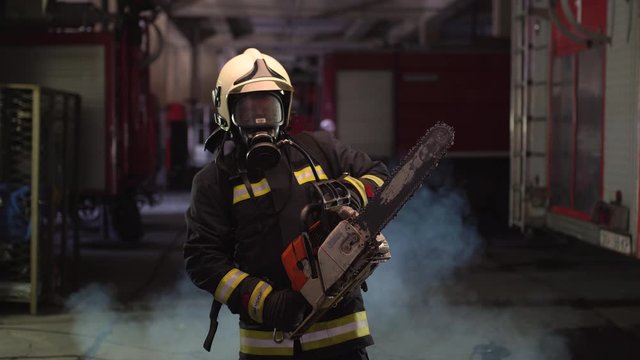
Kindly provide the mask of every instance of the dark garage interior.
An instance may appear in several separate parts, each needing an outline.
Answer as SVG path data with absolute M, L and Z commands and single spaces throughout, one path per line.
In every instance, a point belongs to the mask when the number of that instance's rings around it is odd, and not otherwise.
M 353 0 L 316 2 L 301 0 L 1 0 L 0 5 L 0 359 L 353 359 L 338 347 L 371 335 L 366 351 L 371 360 L 640 359 L 640 113 L 640 6 L 636 0 Z M 342 206 L 313 203 L 321 233 L 297 215 L 279 223 L 304 240 L 305 262 L 295 264 L 305 280 L 323 288 L 298 287 L 285 262 L 272 273 L 289 275 L 292 288 L 280 289 L 269 276 L 249 273 L 263 265 L 242 258 L 243 233 L 265 242 L 270 233 L 261 212 L 279 189 L 265 164 L 275 152 L 288 167 L 288 199 L 277 212 L 303 205 L 292 185 L 319 192 L 330 183 L 335 202 L 343 188 L 359 214 L 349 219 L 359 229 L 379 220 L 392 257 L 365 260 L 376 272 L 350 285 L 362 294 L 366 316 L 359 319 L 356 340 L 340 332 L 323 351 L 308 351 L 304 342 L 347 328 L 341 319 L 315 318 L 300 338 L 285 330 L 249 344 L 245 335 L 255 330 L 233 309 L 234 291 L 254 276 L 274 291 L 293 291 L 315 310 L 322 307 L 308 299 L 338 300 L 326 313 L 349 302 L 335 290 L 349 282 L 342 278 L 325 287 L 334 271 L 353 277 L 364 269 L 337 259 L 325 239 L 337 223 L 325 214 Z M 246 220 L 246 230 L 230 215 L 228 223 L 194 224 L 202 203 L 218 211 L 212 200 L 222 187 L 196 188 L 230 154 L 241 154 L 239 165 L 251 164 L 248 148 L 264 145 L 239 116 L 244 92 L 270 92 L 286 119 L 261 151 L 258 166 L 269 187 L 249 169 L 229 179 L 234 190 L 224 196 L 234 216 L 251 204 L 261 210 Z M 309 146 L 302 171 L 292 154 L 304 154 L 282 139 L 299 139 L 309 133 L 360 154 L 339 164 L 356 170 L 359 161 L 388 169 L 390 173 L 342 174 L 320 164 L 333 159 Z M 191 246 L 196 242 L 206 252 L 220 244 L 193 238 L 197 230 L 230 246 L 230 271 L 199 282 L 192 270 Z M 264 55 L 226 89 L 224 71 L 253 48 Z M 423 152 L 441 122 L 454 130 L 456 139 L 441 152 Z M 211 351 L 203 350 L 213 300 L 223 301 Z M 256 299 L 257 287 L 241 300 L 246 307 L 269 302 L 269 291 Z M 407 202 L 387 199 L 401 181 L 407 194 Z M 278 88 L 251 90 L 261 77 L 268 77 Z M 282 252 L 260 245 L 265 257 Z M 323 269 L 323 252 L 336 264 Z M 211 256 L 201 266 L 224 262 Z M 243 274 L 229 286 L 235 270 Z M 272 352 L 259 354 L 256 343 Z M 425 156 L 436 165 L 430 173 Z

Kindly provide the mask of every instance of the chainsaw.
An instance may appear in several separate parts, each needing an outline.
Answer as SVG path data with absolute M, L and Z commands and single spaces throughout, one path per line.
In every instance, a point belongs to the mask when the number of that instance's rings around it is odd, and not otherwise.
M 320 213 L 315 222 L 304 225 L 307 230 L 290 243 L 281 256 L 284 267 L 291 282 L 292 289 L 301 293 L 311 306 L 311 311 L 293 331 L 282 334 L 278 339 L 274 331 L 274 341 L 281 342 L 284 338 L 293 339 L 299 338 L 330 309 L 335 306 L 354 288 L 362 286 L 364 282 L 380 264 L 386 262 L 391 257 L 388 245 L 380 232 L 394 217 L 419 188 L 424 180 L 453 143 L 454 135 L 453 128 L 443 123 L 438 123 L 429 129 L 426 133 L 408 153 L 386 182 L 377 190 L 374 196 L 359 213 L 345 205 L 349 205 L 349 191 L 334 181 L 313 183 L 320 200 L 311 207 L 303 210 L 302 218 L 306 219 L 306 212 Z M 328 213 L 338 214 L 338 220 L 333 221 L 338 224 L 327 229 L 325 218 Z

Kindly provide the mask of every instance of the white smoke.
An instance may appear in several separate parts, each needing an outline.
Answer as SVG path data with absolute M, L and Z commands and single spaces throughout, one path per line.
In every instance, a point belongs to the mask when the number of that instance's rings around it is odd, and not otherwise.
M 71 333 L 84 335 L 75 337 L 77 352 L 87 358 L 118 359 L 237 359 L 239 346 L 237 318 L 223 307 L 218 320 L 220 324 L 211 353 L 204 352 L 202 345 L 209 323 L 208 313 L 211 299 L 210 295 L 196 288 L 187 278 L 183 278 L 173 290 L 160 294 L 154 294 L 142 303 L 124 306 L 116 302 L 108 288 L 92 285 L 71 296 L 67 304 L 74 317 Z
M 383 232 L 388 238 L 392 253 L 391 261 L 381 266 L 368 281 L 369 291 L 364 295 L 372 333 L 377 344 L 368 349 L 372 360 L 396 360 L 483 359 L 479 347 L 495 344 L 494 350 L 501 346 L 510 353 L 506 360 L 568 359 L 562 339 L 546 336 L 553 326 L 537 319 L 537 311 L 548 311 L 548 308 L 534 309 L 523 307 L 499 308 L 478 306 L 474 292 L 461 291 L 456 276 L 458 269 L 472 265 L 481 249 L 482 241 L 473 224 L 473 217 L 463 193 L 445 185 L 436 190 L 422 188 Z M 92 285 L 69 298 L 68 306 L 74 317 L 71 333 L 76 334 L 77 353 L 87 358 L 120 359 L 237 359 L 239 346 L 237 317 L 223 307 L 219 319 L 220 323 L 211 354 L 201 348 L 209 323 L 210 295 L 196 288 L 184 275 L 173 289 L 159 294 L 150 294 L 136 305 L 118 303 L 109 288 Z M 181 263 L 181 250 L 178 246 L 171 255 L 177 263 Z M 545 348 L 540 346 L 545 337 Z
M 475 293 L 467 291 L 460 293 L 453 278 L 457 269 L 472 264 L 481 248 L 482 240 L 473 224 L 473 218 L 464 194 L 445 185 L 437 190 L 423 188 L 408 202 L 395 219 L 383 231 L 389 242 L 393 258 L 387 263 L 380 266 L 368 281 L 369 291 L 364 295 L 372 333 L 377 344 L 368 349 L 372 359 L 397 360 L 482 359 L 483 346 L 492 346 L 494 356 L 501 350 L 505 359 L 531 360 L 548 359 L 551 352 L 554 359 L 568 359 L 562 340 L 548 337 L 548 331 L 541 325 L 529 321 L 535 316 L 522 309 L 489 308 L 474 304 Z M 547 348 L 540 349 L 543 338 Z M 499 359 L 504 358 L 495 356 L 488 359 Z

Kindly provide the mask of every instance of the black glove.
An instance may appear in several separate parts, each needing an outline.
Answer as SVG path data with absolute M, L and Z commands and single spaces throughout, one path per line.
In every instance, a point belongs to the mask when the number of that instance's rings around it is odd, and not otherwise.
M 301 323 L 304 318 L 305 312 L 309 306 L 305 298 L 299 293 L 290 289 L 286 289 L 271 292 L 265 300 L 263 312 L 263 320 L 265 325 L 284 331 L 291 331 L 295 329 L 297 325 Z

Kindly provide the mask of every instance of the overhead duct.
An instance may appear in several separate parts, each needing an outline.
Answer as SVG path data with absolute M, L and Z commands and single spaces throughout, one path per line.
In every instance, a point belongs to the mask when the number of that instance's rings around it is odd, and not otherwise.
M 108 18 L 107 13 L 96 7 L 93 3 L 87 2 L 70 3 L 45 0 L 0 0 L 0 27 L 4 28 L 19 27 L 23 28 L 27 25 L 37 28 L 57 27 L 60 28 L 72 28 L 91 27 Z
M 7 20 L 23 20 L 28 19 L 30 20 L 41 19 L 45 17 L 48 3 L 48 0 L 4 0 L 0 2 L 0 18 Z

